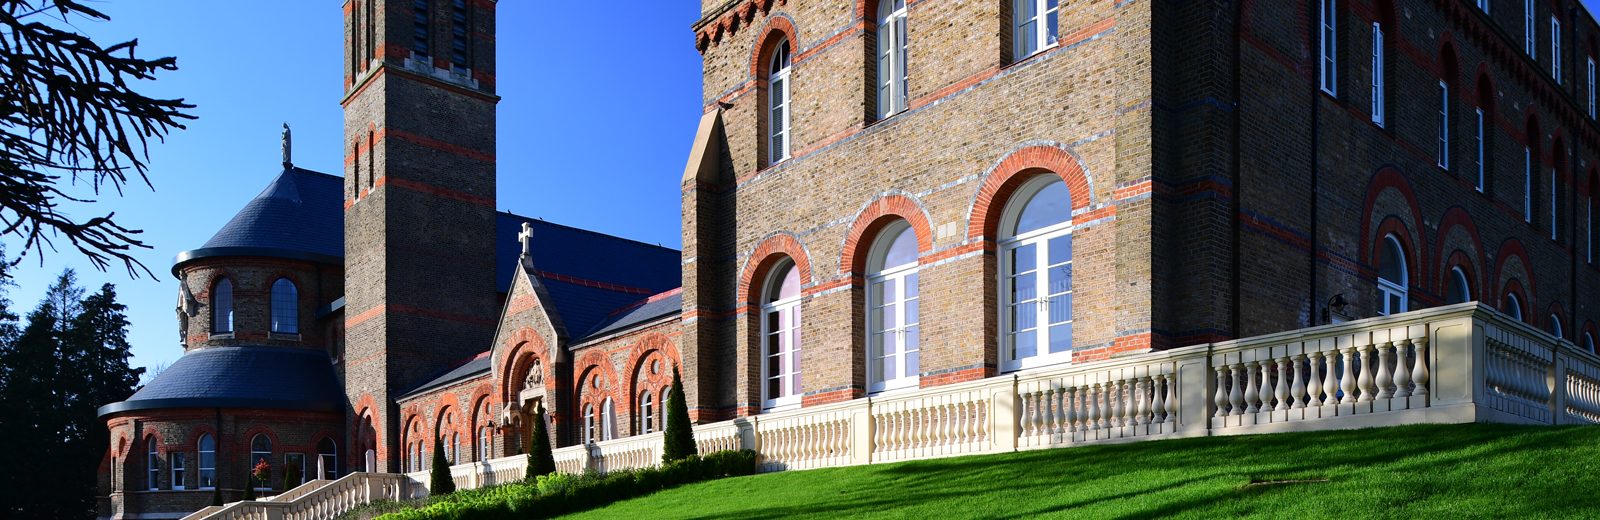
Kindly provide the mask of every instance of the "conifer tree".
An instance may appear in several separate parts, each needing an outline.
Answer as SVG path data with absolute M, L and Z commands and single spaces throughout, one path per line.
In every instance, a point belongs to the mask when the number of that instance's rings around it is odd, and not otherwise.
M 454 492 L 455 488 L 450 472 L 449 463 L 446 458 L 441 438 L 436 437 L 433 448 L 432 463 L 430 474 L 429 494 L 433 496 L 443 496 Z
M 666 407 L 667 416 L 664 435 L 662 462 L 667 463 L 687 458 L 696 454 L 697 450 L 689 420 L 682 383 L 678 368 L 674 365 L 672 384 Z
M 536 409 L 533 419 L 531 438 L 531 444 L 528 454 L 528 463 L 525 478 L 530 481 L 539 476 L 547 475 L 556 471 L 552 448 L 546 424 L 545 411 L 541 403 Z

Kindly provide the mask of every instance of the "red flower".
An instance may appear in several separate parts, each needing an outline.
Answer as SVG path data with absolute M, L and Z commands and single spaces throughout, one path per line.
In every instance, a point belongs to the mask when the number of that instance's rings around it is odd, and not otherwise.
M 257 479 L 264 482 L 270 477 L 270 466 L 265 458 L 260 458 L 252 470 L 252 475 Z

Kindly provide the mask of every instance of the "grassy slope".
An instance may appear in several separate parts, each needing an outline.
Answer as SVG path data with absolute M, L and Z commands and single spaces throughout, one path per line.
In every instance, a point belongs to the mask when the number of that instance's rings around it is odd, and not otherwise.
M 1254 436 L 1200 438 L 1036 451 L 845 468 L 784 472 L 700 483 L 621 502 L 580 515 L 595 518 L 755 518 L 799 515 L 935 519 L 1058 516 L 1079 518 L 1206 517 L 1295 517 L 1299 518 L 1600 517 L 1600 427 L 1526 427 L 1495 425 L 1428 425 L 1392 428 Z M 1328 482 L 1249 485 L 1253 481 L 1323 479 Z

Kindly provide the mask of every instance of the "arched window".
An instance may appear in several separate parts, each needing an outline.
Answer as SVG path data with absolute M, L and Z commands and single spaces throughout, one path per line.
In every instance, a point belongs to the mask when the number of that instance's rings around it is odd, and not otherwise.
M 1555 314 L 1550 314 L 1548 321 L 1548 332 L 1550 333 L 1559 339 L 1564 339 L 1564 330 L 1560 318 Z
M 480 402 L 479 412 L 477 417 L 478 433 L 478 461 L 487 461 L 490 457 L 492 446 L 492 429 L 490 425 L 492 420 L 488 399 L 484 398 Z M 534 414 L 534 420 L 542 420 L 542 418 Z
M 1378 268 L 1378 288 L 1381 300 L 1379 308 L 1380 315 L 1391 315 L 1408 311 L 1408 274 L 1405 253 L 1398 239 L 1393 235 L 1385 235 Z
M 655 423 L 653 397 L 650 391 L 647 390 L 640 395 L 639 400 L 640 434 L 647 434 L 654 431 Z
M 1519 321 L 1523 321 L 1523 313 L 1519 298 L 1514 294 L 1507 293 L 1502 310 L 1511 317 Z
M 1533 153 L 1539 149 L 1539 140 L 1541 133 L 1537 120 L 1530 116 L 1526 123 L 1526 130 L 1527 142 L 1524 147 L 1524 187 L 1523 214 L 1525 222 L 1530 224 L 1534 223 L 1534 166 L 1538 161 L 1538 157 Z
M 1442 76 L 1438 81 L 1438 100 L 1440 104 L 1437 113 L 1437 130 L 1436 163 L 1439 168 L 1448 171 L 1452 171 L 1451 142 L 1452 109 L 1451 105 L 1453 89 L 1457 83 L 1458 71 L 1456 54 L 1452 45 L 1447 43 L 1441 50 L 1441 69 Z
M 583 442 L 586 444 L 592 443 L 596 441 L 596 424 L 597 420 L 595 413 L 594 404 L 585 405 L 583 412 L 584 424 Z
M 198 460 L 198 488 L 203 489 L 213 489 L 216 485 L 216 440 L 210 433 L 201 435 L 197 442 Z
M 452 38 L 451 59 L 454 66 L 463 69 L 471 68 L 469 13 L 465 0 L 453 0 L 451 13 L 452 17 L 451 22 Z
M 298 293 L 297 288 L 293 282 L 286 278 L 278 278 L 271 287 L 271 333 L 298 334 Z
M 449 459 L 452 464 L 458 464 L 462 461 L 459 460 L 460 450 L 460 437 L 459 433 L 451 433 L 449 448 Z
M 1461 267 L 1457 266 L 1452 268 L 1447 283 L 1447 287 L 1446 304 L 1452 304 L 1462 303 L 1474 300 L 1468 279 L 1464 271 Z
M 1056 44 L 1059 25 L 1058 18 L 1060 0 L 1011 0 L 1012 13 L 1013 60 L 1020 60 L 1052 47 Z
M 231 334 L 234 330 L 234 311 L 233 290 L 231 282 L 228 278 L 222 278 L 213 287 L 211 300 L 212 306 L 212 334 Z
M 1474 156 L 1475 160 L 1474 169 L 1476 175 L 1475 188 L 1480 193 L 1486 193 L 1488 189 L 1489 171 L 1493 162 L 1490 158 L 1493 147 L 1490 144 L 1488 131 L 1492 122 L 1494 102 L 1494 90 L 1486 74 L 1479 76 L 1477 84 L 1478 98 L 1474 113 Z
M 412 49 L 419 60 L 427 62 L 427 57 L 431 54 L 429 48 L 431 32 L 430 27 L 430 0 L 413 0 L 413 40 Z
M 157 441 L 154 436 L 147 438 L 147 489 L 151 491 L 159 490 L 159 480 L 160 464 Z
M 793 261 L 785 260 L 776 267 L 766 283 L 762 308 L 763 380 L 763 407 L 767 409 L 798 404 L 801 394 L 801 299 L 799 273 Z
M 670 394 L 670 387 L 661 390 L 661 397 L 660 401 L 662 404 L 659 411 L 661 428 L 664 430 L 668 427 L 669 416 L 667 412 Z
M 424 465 L 423 448 L 423 442 L 419 440 L 412 444 L 413 451 L 412 455 L 413 471 L 421 471 L 425 469 Z
M 1370 119 L 1377 127 L 1385 127 L 1387 122 L 1387 40 L 1388 34 L 1395 30 L 1392 3 L 1380 0 L 1374 3 L 1377 15 L 1371 25 L 1370 94 Z
M 270 462 L 273 458 L 272 453 L 273 451 L 271 439 L 264 434 L 257 434 L 251 439 L 250 448 L 249 467 L 252 469 L 261 464 L 267 464 L 270 468 Z M 256 489 L 270 489 L 271 481 L 270 475 L 267 479 L 255 481 Z
M 338 476 L 338 469 L 337 443 L 331 438 L 324 437 L 317 445 L 318 456 L 322 467 L 322 474 L 318 478 L 329 480 L 335 480 Z
M 918 385 L 920 342 L 919 315 L 918 246 L 916 234 L 904 220 L 889 225 L 881 233 L 868 258 L 867 325 L 869 390 L 874 392 Z
M 790 124 L 791 116 L 790 103 L 791 93 L 789 77 L 791 65 L 790 43 L 787 39 L 775 46 L 770 64 L 770 74 L 768 80 L 769 146 L 768 150 L 769 162 L 774 164 L 790 157 Z
M 614 423 L 615 415 L 613 402 L 611 398 L 607 397 L 603 403 L 601 411 L 601 440 L 612 440 L 615 436 L 615 428 Z
M 487 461 L 490 457 L 491 445 L 491 428 L 485 425 L 479 427 L 478 432 L 479 437 L 478 440 L 478 461 Z M 542 417 L 535 417 L 534 420 L 542 420 Z
M 186 489 L 186 475 L 188 467 L 187 462 L 186 452 L 180 450 L 169 452 L 169 466 L 171 474 L 170 488 L 174 490 L 182 490 Z
M 1585 332 L 1583 340 L 1583 347 L 1592 353 L 1600 354 L 1596 349 L 1597 348 L 1595 339 L 1592 333 Z
M 908 56 L 907 13 L 906 0 L 879 0 L 878 6 L 876 39 L 877 43 L 877 115 L 881 119 L 907 109 L 908 83 L 906 61 Z
M 1002 370 L 1016 370 L 1070 360 L 1073 333 L 1071 204 L 1070 193 L 1064 182 L 1056 175 L 1041 175 L 1020 186 L 1014 198 L 1008 205 L 1001 223 L 1001 237 Z

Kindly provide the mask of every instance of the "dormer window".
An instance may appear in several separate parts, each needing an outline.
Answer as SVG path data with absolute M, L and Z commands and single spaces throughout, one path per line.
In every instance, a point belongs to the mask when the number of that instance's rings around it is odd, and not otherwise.
M 1059 25 L 1058 17 L 1059 7 L 1059 0 L 1012 0 L 1013 36 L 1013 60 L 1020 60 L 1056 45 Z

